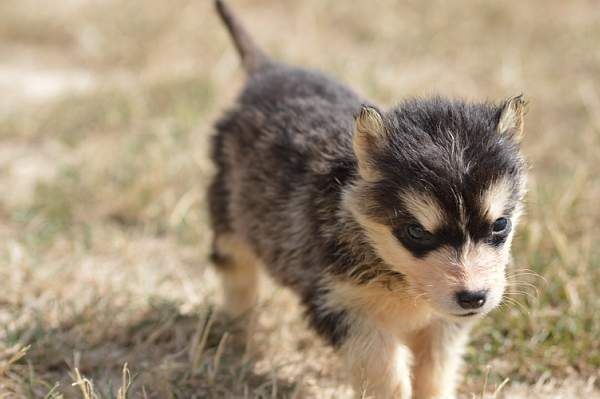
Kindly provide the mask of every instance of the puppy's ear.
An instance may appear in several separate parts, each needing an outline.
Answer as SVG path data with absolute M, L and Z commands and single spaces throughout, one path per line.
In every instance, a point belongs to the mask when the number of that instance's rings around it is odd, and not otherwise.
M 353 138 L 353 148 L 358 161 L 359 171 L 362 178 L 368 181 L 377 181 L 379 177 L 378 173 L 373 164 L 372 155 L 376 149 L 379 142 L 385 134 L 385 130 L 382 117 L 378 110 L 371 106 L 363 105 L 355 121 L 355 130 Z
M 523 94 L 512 98 L 505 101 L 501 108 L 499 119 L 496 130 L 499 134 L 505 134 L 509 135 L 515 139 L 515 141 L 520 142 L 523 136 L 523 121 L 527 103 L 523 98 Z

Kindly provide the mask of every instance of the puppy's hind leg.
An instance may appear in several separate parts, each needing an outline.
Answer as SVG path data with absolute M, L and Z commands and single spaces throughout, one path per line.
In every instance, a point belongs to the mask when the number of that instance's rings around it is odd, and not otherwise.
M 224 295 L 224 311 L 230 316 L 234 318 L 238 318 L 249 315 L 256 304 L 258 298 L 259 272 L 258 260 L 254 252 L 246 242 L 233 233 L 226 233 L 215 237 L 212 259 L 221 277 Z

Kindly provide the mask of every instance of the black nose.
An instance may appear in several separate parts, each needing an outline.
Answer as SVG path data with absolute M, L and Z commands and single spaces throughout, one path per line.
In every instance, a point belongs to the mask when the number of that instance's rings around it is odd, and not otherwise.
M 459 305 L 464 309 L 476 309 L 481 307 L 485 304 L 487 292 L 485 289 L 480 291 L 461 291 L 456 294 L 456 298 Z

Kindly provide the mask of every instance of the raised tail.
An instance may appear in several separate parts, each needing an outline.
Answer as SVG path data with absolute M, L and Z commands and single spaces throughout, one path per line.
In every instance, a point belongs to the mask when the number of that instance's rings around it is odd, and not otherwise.
M 223 0 L 215 0 L 215 6 L 222 20 L 226 26 L 240 55 L 243 67 L 249 75 L 253 73 L 269 62 L 269 59 L 266 55 L 256 44 L 239 19 L 234 15 L 229 7 Z

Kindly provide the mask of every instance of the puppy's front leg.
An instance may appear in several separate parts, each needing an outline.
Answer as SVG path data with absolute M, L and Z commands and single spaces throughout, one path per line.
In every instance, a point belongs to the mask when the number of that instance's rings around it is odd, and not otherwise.
M 348 337 L 341 348 L 343 359 L 350 372 L 356 396 L 360 398 L 395 399 L 411 399 L 411 387 L 410 368 L 412 355 L 409 349 L 390 334 L 377 328 L 367 321 L 360 320 L 353 324 Z
M 413 382 L 414 392 L 414 399 L 455 399 L 455 390 L 459 377 L 459 372 L 462 361 L 462 356 L 468 336 L 469 327 L 465 325 L 459 325 L 440 321 L 426 327 L 415 334 L 411 344 L 414 356 Z

